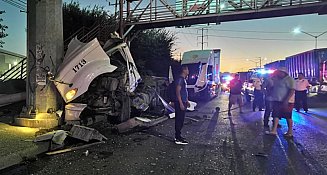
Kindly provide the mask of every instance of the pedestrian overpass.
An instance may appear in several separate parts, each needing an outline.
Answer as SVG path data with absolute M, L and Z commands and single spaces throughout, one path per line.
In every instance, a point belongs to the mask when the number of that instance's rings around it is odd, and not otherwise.
M 127 3 L 122 3 L 124 0 L 120 0 L 120 4 L 124 4 L 117 11 L 122 18 L 121 26 L 126 27 L 133 26 L 136 30 L 143 29 L 158 28 L 176 26 L 188 26 L 198 24 L 214 23 L 219 24 L 222 22 L 246 20 L 287 16 L 311 14 L 317 14 L 322 15 L 327 13 L 327 0 L 177 0 L 173 2 L 166 0 L 138 0 L 140 1 L 127 0 Z

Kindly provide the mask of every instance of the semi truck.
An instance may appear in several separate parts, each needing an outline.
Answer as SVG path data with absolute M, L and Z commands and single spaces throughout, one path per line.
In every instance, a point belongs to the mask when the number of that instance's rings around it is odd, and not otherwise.
M 56 74 L 49 73 L 48 77 L 55 85 L 65 103 L 65 121 L 83 120 L 96 114 L 106 115 L 110 121 L 123 122 L 132 117 L 131 110 L 136 109 L 141 111 L 145 111 L 150 107 L 156 96 L 156 92 L 147 84 L 142 85 L 141 78 L 131 54 L 128 45 L 116 34 L 112 34 L 110 39 L 102 46 L 96 38 L 87 43 L 80 42 L 77 38 L 72 39 L 66 52 L 63 62 L 59 67 Z M 159 80 L 153 80 L 154 83 Z
M 220 55 L 221 49 L 214 49 L 210 50 L 195 50 L 184 52 L 182 58 L 181 65 L 187 65 L 189 69 L 189 75 L 187 79 L 187 87 L 189 94 L 190 98 L 200 98 L 208 100 L 218 95 L 220 87 Z

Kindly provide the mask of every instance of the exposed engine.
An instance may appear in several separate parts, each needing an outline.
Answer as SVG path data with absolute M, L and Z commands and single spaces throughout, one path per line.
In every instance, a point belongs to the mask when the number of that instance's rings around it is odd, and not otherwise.
M 66 59 L 71 60 L 69 63 L 82 58 L 85 62 L 85 66 L 81 66 L 78 70 L 74 70 L 74 76 L 67 76 L 64 72 L 70 69 L 66 69 L 67 65 L 62 68 L 62 73 L 57 77 L 63 77 L 58 79 L 63 82 L 69 82 L 74 86 L 68 87 L 57 82 L 57 87 L 63 97 L 69 97 L 68 94 L 74 89 L 73 99 L 69 100 L 66 98 L 66 102 L 74 102 L 71 104 L 86 104 L 84 109 L 79 117 L 85 123 L 87 123 L 87 119 L 98 114 L 106 115 L 110 121 L 117 123 L 125 121 L 136 115 L 138 116 L 142 113 L 150 111 L 161 104 L 158 100 L 157 95 L 163 88 L 164 82 L 164 78 L 146 77 L 140 82 L 140 76 L 138 73 L 133 59 L 126 44 L 120 38 L 111 38 L 100 50 L 97 45 L 97 41 L 92 41 L 96 44 L 85 43 L 84 45 L 77 42 L 72 44 L 72 53 L 67 55 L 72 57 Z M 84 54 L 85 50 L 83 47 L 87 47 L 90 51 L 91 54 Z M 110 64 L 110 69 L 100 67 L 104 64 Z M 81 51 L 75 51 L 73 47 L 80 48 Z M 90 82 L 88 77 L 92 77 L 97 76 Z M 103 72 L 97 75 L 93 75 L 93 72 Z M 75 52 L 83 54 L 75 56 L 74 56 Z M 92 48 L 97 48 L 97 52 L 94 52 Z M 108 60 L 108 62 L 101 63 L 103 60 Z M 101 71 L 97 70 L 99 66 L 102 70 Z M 82 83 L 87 81 L 89 85 Z M 89 65 L 90 68 L 83 69 Z M 98 59 L 94 60 L 94 55 Z M 78 89 L 85 90 L 82 92 Z M 80 76 L 86 76 L 85 78 Z

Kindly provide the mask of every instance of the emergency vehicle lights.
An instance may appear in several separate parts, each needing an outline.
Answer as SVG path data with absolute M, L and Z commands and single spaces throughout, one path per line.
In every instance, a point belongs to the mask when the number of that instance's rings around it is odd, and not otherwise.
M 65 96 L 67 100 L 71 100 L 76 94 L 78 90 L 76 87 L 75 89 L 73 89 L 67 92 Z
M 227 81 L 230 81 L 234 78 L 231 76 L 226 76 L 222 78 Z
M 255 71 L 260 74 L 270 74 L 274 73 L 275 70 L 271 70 L 262 69 Z

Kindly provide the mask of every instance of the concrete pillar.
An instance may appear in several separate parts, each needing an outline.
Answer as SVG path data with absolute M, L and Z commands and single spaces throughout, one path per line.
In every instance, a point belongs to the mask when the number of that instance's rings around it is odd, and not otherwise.
M 62 7 L 62 0 L 27 0 L 27 29 L 28 33 L 27 40 L 28 47 L 27 80 L 27 98 L 26 102 L 27 108 L 32 109 L 29 115 L 33 119 L 36 113 L 46 113 L 50 110 L 55 111 L 58 109 L 57 92 L 53 83 L 48 81 L 46 77 L 47 71 L 50 71 L 55 74 L 56 73 L 56 69 L 61 62 L 63 55 L 64 48 L 63 45 L 63 30 Z

